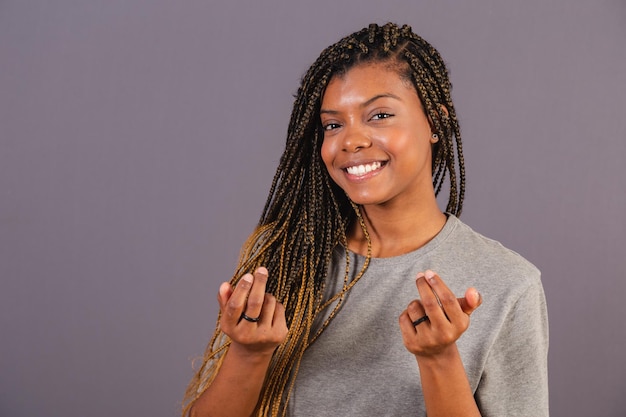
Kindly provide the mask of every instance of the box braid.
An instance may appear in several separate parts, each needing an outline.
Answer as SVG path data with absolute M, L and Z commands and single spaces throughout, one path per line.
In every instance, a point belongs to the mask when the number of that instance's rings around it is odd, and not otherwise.
M 295 99 L 288 130 L 286 145 L 270 189 L 269 196 L 256 229 L 245 243 L 231 284 L 235 286 L 241 276 L 259 266 L 267 267 L 269 274 L 267 291 L 275 295 L 285 307 L 289 330 L 286 340 L 275 351 L 257 407 L 257 416 L 284 416 L 303 352 L 319 335 L 340 309 L 345 295 L 364 273 L 371 257 L 371 242 L 358 208 L 331 179 L 323 163 L 320 153 L 323 137 L 319 114 L 322 99 L 326 86 L 333 76 L 345 74 L 349 69 L 359 64 L 381 62 L 388 64 L 414 86 L 439 141 L 433 145 L 433 184 L 437 195 L 448 175 L 450 182 L 447 211 L 457 216 L 461 213 L 465 187 L 464 163 L 459 126 L 451 97 L 451 85 L 445 65 L 439 53 L 407 25 L 400 27 L 390 23 L 381 26 L 374 24 L 345 38 L 325 49 L 303 77 Z M 323 300 L 326 275 L 334 248 L 339 244 L 347 248 L 346 229 L 355 221 L 359 222 L 369 242 L 365 265 L 355 278 L 349 279 L 349 257 L 346 249 L 346 269 L 342 291 L 327 300 Z M 219 316 L 215 332 L 205 352 L 202 365 L 188 386 L 183 407 L 183 415 L 187 414 L 194 401 L 212 382 L 220 367 L 231 341 L 219 329 Z M 313 320 L 324 312 L 328 317 L 319 330 L 314 333 Z

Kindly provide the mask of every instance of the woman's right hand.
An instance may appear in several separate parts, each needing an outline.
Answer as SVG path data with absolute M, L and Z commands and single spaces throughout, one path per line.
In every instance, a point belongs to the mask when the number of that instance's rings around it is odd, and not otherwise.
M 221 329 L 232 341 L 230 349 L 236 349 L 240 354 L 255 355 L 271 355 L 277 347 L 285 340 L 288 330 L 286 323 L 284 306 L 276 300 L 274 296 L 265 292 L 268 275 L 267 269 L 259 266 L 253 275 L 249 273 L 243 275 L 234 289 L 227 281 L 219 287 L 218 300 L 222 313 L 220 324 Z M 255 319 L 260 318 L 257 322 L 249 321 L 243 318 L 243 314 L 249 318 Z
M 217 298 L 221 309 L 220 328 L 232 340 L 219 371 L 210 385 L 197 399 L 190 410 L 190 416 L 253 416 L 274 351 L 285 339 L 288 331 L 286 323 L 284 306 L 272 295 L 265 293 L 268 274 L 267 268 L 259 267 L 253 274 L 245 274 L 238 282 L 234 289 L 228 282 L 221 284 Z M 251 319 L 259 318 L 258 321 L 249 321 L 243 318 L 242 313 Z

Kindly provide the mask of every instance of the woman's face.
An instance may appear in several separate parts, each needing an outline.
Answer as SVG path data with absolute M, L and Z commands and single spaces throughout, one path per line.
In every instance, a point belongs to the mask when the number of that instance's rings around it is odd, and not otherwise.
M 340 76 L 336 76 L 329 82 L 322 100 L 320 115 L 324 133 L 321 155 L 331 177 L 347 194 L 352 201 L 360 205 L 419 204 L 425 197 L 433 198 L 431 153 L 432 135 L 430 125 L 414 87 L 386 63 L 374 63 L 356 66 Z

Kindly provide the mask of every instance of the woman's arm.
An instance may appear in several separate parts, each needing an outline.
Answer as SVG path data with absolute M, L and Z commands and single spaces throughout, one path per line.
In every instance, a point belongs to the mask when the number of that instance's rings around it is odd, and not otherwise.
M 480 294 L 473 288 L 468 289 L 464 298 L 457 299 L 440 278 L 431 270 L 424 274 L 420 273 L 416 281 L 421 301 L 413 300 L 400 317 L 400 325 L 406 348 L 415 355 L 419 368 L 426 410 L 429 417 L 440 417 L 481 416 L 475 401 L 455 342 L 469 326 L 469 316 L 481 303 Z M 414 322 L 424 316 L 429 319 L 414 326 Z
M 256 408 L 270 362 L 275 348 L 283 342 L 287 334 L 287 328 L 284 307 L 271 295 L 265 293 L 268 271 L 261 267 L 253 274 L 244 275 L 233 291 L 229 283 L 223 283 L 219 289 L 218 299 L 222 313 L 220 324 L 221 329 L 231 340 L 231 344 L 215 379 L 193 405 L 190 412 L 190 417 L 250 417 Z M 258 321 L 242 319 L 244 312 L 247 317 Z
M 427 414 L 429 417 L 444 416 L 456 417 L 475 416 L 481 416 L 473 396 L 456 344 L 452 344 L 439 354 L 431 356 L 416 356 L 419 368 Z

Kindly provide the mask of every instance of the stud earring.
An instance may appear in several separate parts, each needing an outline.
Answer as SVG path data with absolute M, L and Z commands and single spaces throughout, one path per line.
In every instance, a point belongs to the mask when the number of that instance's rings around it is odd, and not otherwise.
M 434 143 L 438 142 L 439 138 L 437 134 L 435 133 L 433 133 L 431 137 L 431 142 Z

